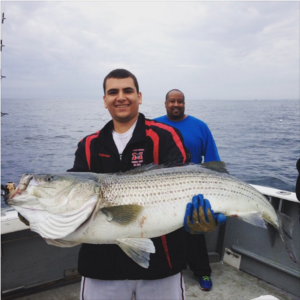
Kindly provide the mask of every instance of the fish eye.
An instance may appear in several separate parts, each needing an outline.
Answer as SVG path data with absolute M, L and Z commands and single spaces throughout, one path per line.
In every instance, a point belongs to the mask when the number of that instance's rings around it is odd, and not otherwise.
M 48 175 L 47 177 L 46 175 L 45 181 L 50 182 L 52 181 L 53 177 L 53 176 Z

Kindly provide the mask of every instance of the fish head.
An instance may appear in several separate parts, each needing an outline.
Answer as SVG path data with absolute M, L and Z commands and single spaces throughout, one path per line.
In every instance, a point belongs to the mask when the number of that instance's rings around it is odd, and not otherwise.
M 59 174 L 23 174 L 16 189 L 7 195 L 5 200 L 6 204 L 13 206 L 28 206 L 39 205 L 51 211 L 51 207 L 57 212 L 62 212 L 66 210 L 71 210 L 81 205 L 95 195 L 99 195 L 100 189 L 96 178 L 89 176 L 88 177 L 81 173 L 63 173 Z
M 31 227 L 35 227 L 52 220 L 51 227 L 55 220 L 55 226 L 65 227 L 70 226 L 74 229 L 69 229 L 66 231 L 70 232 L 79 226 L 89 218 L 96 206 L 100 195 L 100 187 L 96 177 L 91 173 L 61 173 L 59 174 L 23 174 L 16 189 L 10 193 L 5 198 L 5 203 L 15 208 L 29 223 Z M 48 238 L 54 238 L 55 235 L 61 238 L 61 234 L 44 234 Z M 55 230 L 60 231 L 60 228 L 55 228 Z

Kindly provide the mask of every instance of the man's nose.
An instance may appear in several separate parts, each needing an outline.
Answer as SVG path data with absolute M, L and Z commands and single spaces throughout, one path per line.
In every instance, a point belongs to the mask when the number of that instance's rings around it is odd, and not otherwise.
M 117 96 L 117 100 L 125 100 L 126 96 L 125 98 L 125 93 L 123 91 L 119 91 L 118 95 Z

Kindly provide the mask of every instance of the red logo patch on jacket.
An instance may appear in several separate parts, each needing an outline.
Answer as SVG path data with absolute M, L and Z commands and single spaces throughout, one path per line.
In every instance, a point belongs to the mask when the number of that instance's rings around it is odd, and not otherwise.
M 144 156 L 143 158 L 144 150 L 146 149 L 134 149 L 132 153 L 132 159 L 131 164 L 132 162 L 133 166 L 141 166 L 141 165 L 143 162 Z
M 109 154 L 105 154 L 99 153 L 99 156 L 104 157 L 110 157 L 110 155 Z

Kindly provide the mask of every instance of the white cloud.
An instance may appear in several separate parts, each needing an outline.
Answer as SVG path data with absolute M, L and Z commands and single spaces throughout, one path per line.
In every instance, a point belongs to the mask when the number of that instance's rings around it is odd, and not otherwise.
M 98 98 L 102 96 L 102 80 L 110 70 L 120 67 L 127 68 L 137 75 L 144 98 L 159 98 L 172 88 L 182 88 L 192 98 L 236 99 L 269 98 L 299 98 L 299 3 L 295 2 L 131 2 L 47 2 L 7 2 L 2 6 L 6 19 L 2 27 L 2 38 L 5 45 L 2 54 L 2 72 L 6 77 L 2 82 L 2 97 L 19 97 Z

